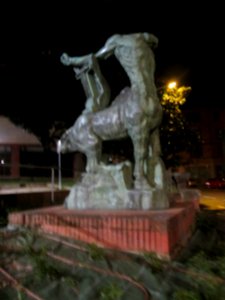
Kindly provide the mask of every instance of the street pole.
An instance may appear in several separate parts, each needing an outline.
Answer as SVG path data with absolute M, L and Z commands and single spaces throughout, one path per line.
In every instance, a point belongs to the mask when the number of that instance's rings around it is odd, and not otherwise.
M 61 140 L 59 140 L 57 141 L 57 145 L 58 161 L 58 189 L 60 190 L 62 189 L 62 185 L 61 170 Z
M 53 204 L 54 200 L 54 187 L 55 183 L 54 172 L 54 168 L 51 168 L 51 201 Z

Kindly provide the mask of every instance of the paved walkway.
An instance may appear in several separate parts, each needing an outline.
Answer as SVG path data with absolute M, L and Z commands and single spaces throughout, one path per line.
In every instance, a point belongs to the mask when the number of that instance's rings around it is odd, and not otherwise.
M 20 194 L 30 193 L 41 192 L 52 192 L 59 191 L 58 185 L 54 185 L 49 184 L 45 185 L 28 185 L 24 187 L 16 186 L 1 186 L 0 184 L 0 195 Z M 62 190 L 69 190 L 69 188 L 67 187 L 63 187 Z
M 16 194 L 29 193 L 38 192 L 42 192 L 51 191 L 52 189 L 49 187 L 20 187 L 18 188 L 8 188 L 0 189 L 0 195 Z M 57 190 L 56 188 L 53 188 L 53 190 Z

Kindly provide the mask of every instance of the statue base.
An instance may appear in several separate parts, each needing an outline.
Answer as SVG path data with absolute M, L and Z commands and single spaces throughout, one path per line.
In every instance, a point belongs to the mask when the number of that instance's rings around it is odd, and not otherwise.
M 165 209 L 169 207 L 169 201 L 165 189 L 147 186 L 146 185 L 141 189 L 133 189 L 132 170 L 130 162 L 126 161 L 117 165 L 100 165 L 96 173 L 84 173 L 81 181 L 75 184 L 72 188 L 64 203 L 65 207 L 69 209 L 136 209 L 140 210 L 157 209 Z
M 171 202 L 171 208 L 163 210 L 96 210 L 69 210 L 62 206 L 57 206 L 11 213 L 9 215 L 9 224 L 14 226 L 17 225 L 40 230 L 43 232 L 59 235 L 64 237 L 82 241 L 86 243 L 94 243 L 103 247 L 138 253 L 145 252 L 155 252 L 158 256 L 170 259 L 175 258 L 186 244 L 191 235 L 194 228 L 199 199 L 197 194 L 191 193 L 188 200 L 183 199 L 178 195 L 174 196 Z

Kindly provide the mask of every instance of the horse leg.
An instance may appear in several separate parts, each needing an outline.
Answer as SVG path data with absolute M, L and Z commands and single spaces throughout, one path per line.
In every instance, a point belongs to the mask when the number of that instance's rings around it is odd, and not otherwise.
M 87 158 L 86 171 L 88 173 L 96 173 L 98 164 L 96 154 L 95 156 L 92 152 L 92 154 L 87 154 Z
M 135 180 L 134 185 L 136 189 L 148 189 L 151 187 L 150 186 L 145 175 L 144 168 L 144 163 L 147 157 L 148 153 L 148 148 L 147 150 L 148 144 L 148 135 L 144 133 L 143 135 L 144 129 L 143 131 L 135 134 L 132 136 L 131 134 L 132 143 L 133 141 L 134 155 L 135 164 L 134 169 L 134 174 Z
M 146 167 L 146 175 L 148 179 L 148 182 L 154 186 L 155 186 L 160 189 L 164 188 L 166 183 L 165 177 L 165 173 L 166 173 L 164 164 L 160 156 L 161 156 L 161 149 L 159 133 L 159 129 L 155 129 L 151 134 L 150 136 L 149 145 L 149 153 L 148 157 L 146 161 L 147 166 Z
M 91 173 L 96 173 L 98 169 L 99 163 L 100 165 L 101 157 L 102 143 L 97 137 L 96 139 L 96 143 L 91 145 L 91 149 L 89 143 L 89 147 L 86 152 L 87 159 L 86 172 Z

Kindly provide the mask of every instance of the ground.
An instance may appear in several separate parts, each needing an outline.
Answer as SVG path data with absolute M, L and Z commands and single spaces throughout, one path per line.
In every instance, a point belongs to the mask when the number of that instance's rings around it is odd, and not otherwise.
M 197 227 L 193 230 L 193 235 L 187 246 L 174 261 L 168 261 L 157 258 L 154 253 L 144 253 L 134 254 L 98 248 L 95 244 L 89 245 L 76 241 L 42 233 L 38 230 L 30 230 L 22 228 L 2 227 L 0 234 L 0 299 L 65 299 L 101 300 L 106 299 L 110 300 L 123 299 L 133 300 L 138 299 L 173 300 L 189 300 L 193 299 L 202 300 L 225 299 L 225 231 L 224 194 L 222 190 L 218 192 L 220 202 L 214 198 L 212 191 L 202 191 L 201 206 L 197 221 Z

